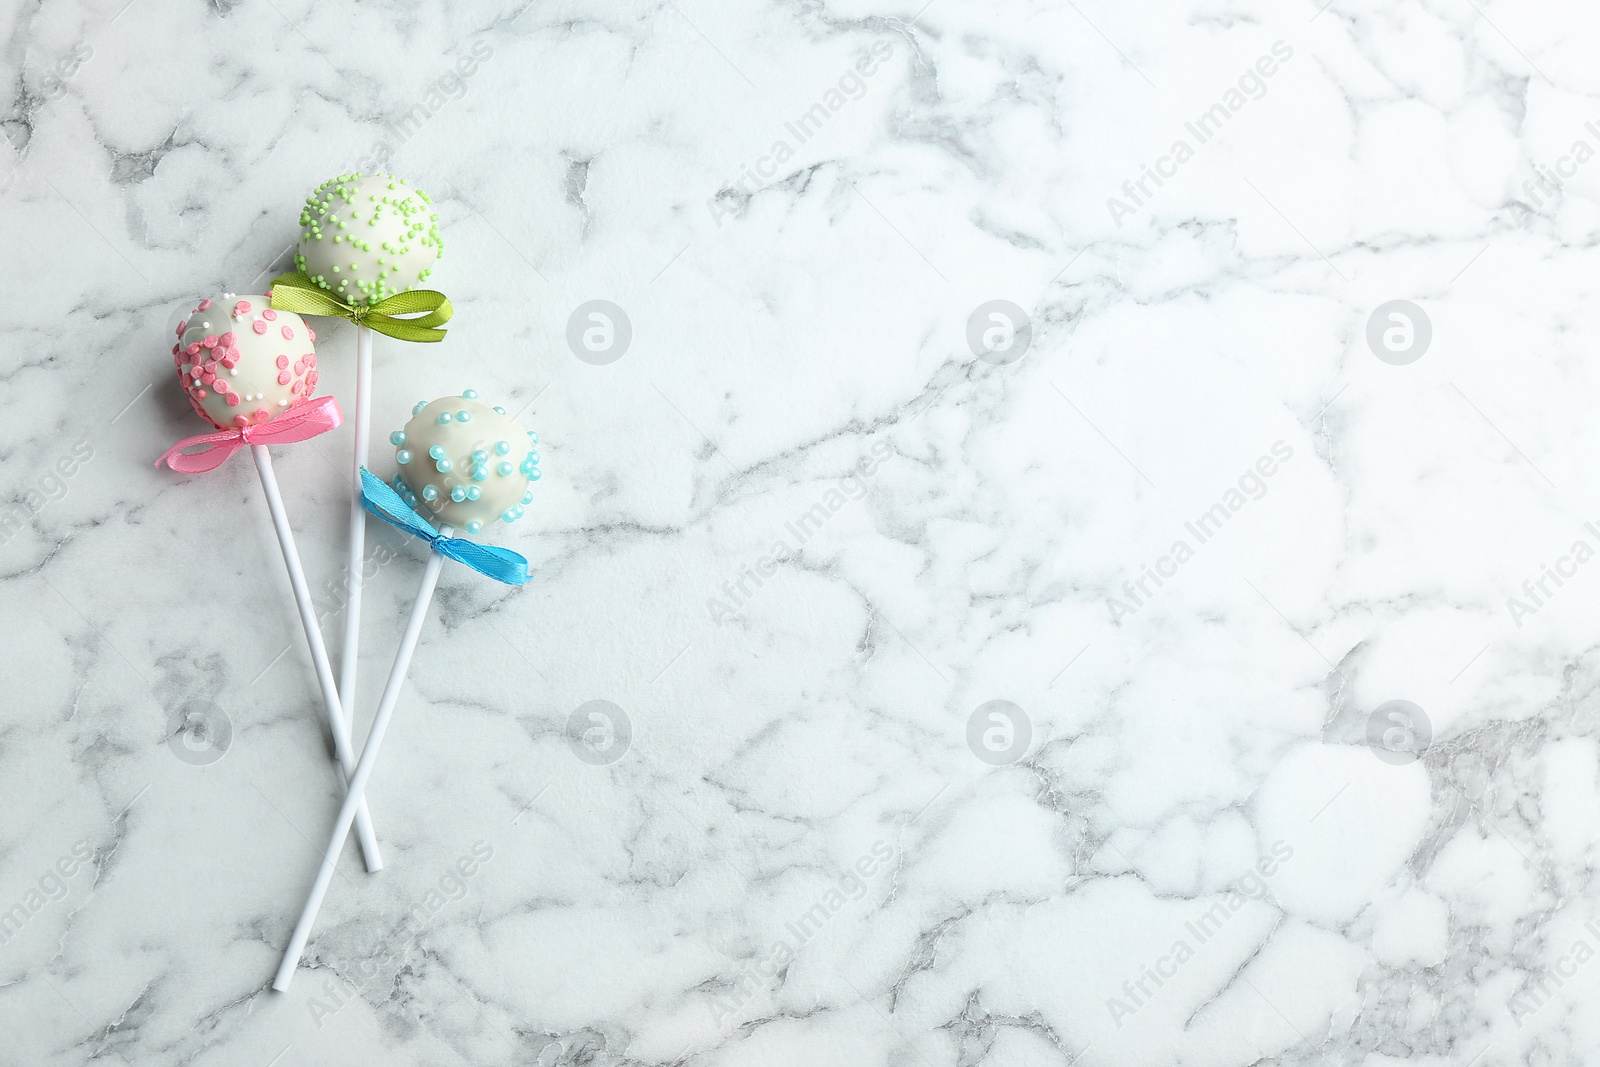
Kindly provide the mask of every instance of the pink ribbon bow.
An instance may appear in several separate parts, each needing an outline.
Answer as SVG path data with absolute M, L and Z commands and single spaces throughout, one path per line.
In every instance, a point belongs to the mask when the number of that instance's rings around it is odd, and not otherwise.
M 220 466 L 235 452 L 247 445 L 268 445 L 300 442 L 337 428 L 342 422 L 342 414 L 335 398 L 327 395 L 294 407 L 266 422 L 187 438 L 175 444 L 155 462 L 157 467 L 166 462 L 174 471 L 187 474 L 208 472 Z M 185 455 L 182 450 L 198 445 L 205 446 L 204 450 Z

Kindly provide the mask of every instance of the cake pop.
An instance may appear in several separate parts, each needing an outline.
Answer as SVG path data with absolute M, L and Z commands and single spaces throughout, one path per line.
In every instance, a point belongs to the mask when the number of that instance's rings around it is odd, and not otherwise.
M 270 308 L 268 296 L 224 294 L 214 300 L 204 300 L 177 325 L 172 354 L 183 387 L 196 413 L 219 429 L 228 430 L 262 423 L 312 398 L 318 379 L 313 332 L 299 315 Z
M 356 702 L 362 596 L 365 517 L 360 485 L 368 451 L 373 331 L 409 341 L 437 342 L 446 335 L 441 327 L 454 312 L 442 293 L 412 288 L 428 279 L 443 248 L 436 214 L 426 194 L 397 177 L 356 173 L 340 175 L 321 184 L 306 199 L 299 216 L 301 231 L 294 258 L 296 272 L 282 275 L 274 281 L 274 307 L 292 312 L 345 317 L 357 325 L 352 485 L 346 577 L 347 590 L 339 688 L 348 704 Z
M 528 448 L 513 465 L 513 441 L 535 440 L 500 408 L 484 405 L 470 389 L 461 394 L 419 404 L 405 430 L 392 434 L 400 469 L 393 489 L 368 471 L 362 471 L 366 506 L 381 519 L 429 543 L 432 551 L 369 734 L 307 899 L 271 988 L 286 991 L 294 975 L 401 692 L 444 559 L 455 559 L 484 575 L 518 586 L 528 581 L 527 560 L 512 551 L 453 536 L 456 523 L 481 528 L 497 518 L 513 522 L 531 501 L 530 482 L 538 478 L 537 455 Z M 437 530 L 412 508 L 414 503 L 446 522 Z
M 307 198 L 299 218 L 301 230 L 294 261 L 298 272 L 347 303 L 377 304 L 383 299 L 418 287 L 428 280 L 443 248 L 437 215 L 427 194 L 390 175 L 343 174 L 322 183 Z
M 524 430 L 499 407 L 482 404 L 475 390 L 467 389 L 459 396 L 418 403 L 407 426 L 390 434 L 398 469 L 392 485 L 410 507 L 474 535 L 496 518 L 510 523 L 520 518 L 533 497 L 527 483 L 538 478 L 537 434 Z
M 333 396 L 312 399 L 318 379 L 313 332 L 298 315 L 271 309 L 268 295 L 224 295 L 201 301 L 176 327 L 177 341 L 171 349 L 180 384 L 196 413 L 219 431 L 181 440 L 156 461 L 184 474 L 214 470 L 241 447 L 250 447 L 268 504 L 319 682 L 337 756 L 346 776 L 355 770 L 355 755 L 308 587 L 275 476 L 268 445 L 304 441 L 339 426 L 343 417 Z M 383 865 L 364 802 L 356 813 L 358 833 L 369 870 L 377 870 Z M 204 451 L 185 452 L 200 445 Z

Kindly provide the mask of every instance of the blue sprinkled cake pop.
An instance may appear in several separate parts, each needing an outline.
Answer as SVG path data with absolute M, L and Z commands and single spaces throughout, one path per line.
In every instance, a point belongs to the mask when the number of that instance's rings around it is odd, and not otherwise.
M 392 485 L 408 505 L 434 522 L 452 525 L 474 535 L 496 518 L 511 523 L 521 517 L 532 500 L 531 482 L 539 480 L 537 434 L 525 430 L 500 407 L 485 405 L 470 388 L 461 394 L 417 403 L 405 428 L 390 435 L 399 469 Z

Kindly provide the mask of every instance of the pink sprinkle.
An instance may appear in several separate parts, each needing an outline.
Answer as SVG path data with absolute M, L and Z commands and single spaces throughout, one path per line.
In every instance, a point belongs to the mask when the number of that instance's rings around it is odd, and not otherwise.
M 262 317 L 269 321 L 275 321 L 277 317 L 276 311 L 270 308 L 263 309 Z
M 237 339 L 234 333 L 230 331 L 221 335 L 218 339 L 218 345 L 225 349 L 232 348 L 235 344 Z
M 181 338 L 187 327 L 187 322 L 185 321 L 177 324 L 176 328 L 175 335 Z
M 233 313 L 237 317 L 241 317 L 249 313 L 252 309 L 252 305 L 247 301 L 240 300 L 235 304 Z
M 294 373 L 297 375 L 304 374 L 306 370 L 306 365 L 302 359 L 294 364 Z
M 204 384 L 209 385 L 215 381 L 215 375 L 212 371 L 207 371 L 202 374 L 201 380 Z
M 211 306 L 211 301 L 208 299 L 204 299 L 199 304 L 197 310 L 203 311 L 209 309 Z
M 256 334 L 261 335 L 266 333 L 267 329 L 266 323 L 262 321 L 257 321 L 253 323 L 253 329 Z
M 317 371 L 312 371 L 307 374 L 306 379 L 307 387 L 308 391 L 316 385 L 319 379 L 319 375 Z
M 243 415 L 235 415 L 232 421 L 234 426 L 237 427 L 242 428 L 249 425 L 249 420 Z
M 307 328 L 310 339 L 314 342 L 316 338 L 316 334 L 312 328 L 308 326 Z
M 253 414 L 252 418 L 257 421 L 266 421 L 270 416 L 269 411 L 265 408 L 257 408 Z
M 314 368 L 317 363 L 317 359 L 314 353 L 308 353 L 302 358 L 306 366 Z
M 193 364 L 190 369 L 190 373 L 192 377 L 198 379 L 203 375 L 204 369 L 202 365 L 198 364 Z
M 277 357 L 276 364 L 280 369 L 286 369 L 289 365 L 289 360 L 287 355 L 281 355 Z
M 196 399 L 204 400 L 209 395 L 204 388 L 197 388 L 193 394 Z
M 185 351 L 192 356 L 198 355 L 202 349 L 201 345 L 197 343 L 192 343 L 186 347 Z
M 288 385 L 291 380 L 291 374 L 287 371 L 280 371 L 277 380 L 279 385 Z
M 293 395 L 298 395 L 302 392 L 303 386 L 302 382 L 295 380 L 291 386 L 291 391 Z
M 294 335 L 292 328 L 286 324 L 285 326 L 281 327 L 281 334 L 286 339 L 292 339 Z
M 239 395 L 235 392 L 229 391 L 224 398 L 230 407 L 235 407 L 239 405 L 240 401 Z
M 181 351 L 181 346 L 176 344 L 172 348 L 172 354 L 175 356 L 179 355 Z
M 239 359 L 241 354 L 236 345 L 230 345 L 225 355 L 225 358 L 229 358 L 235 360 L 235 361 Z
M 218 338 L 214 335 L 207 335 L 202 342 L 203 346 L 207 348 L 215 348 L 218 343 Z
M 202 366 L 208 371 L 215 372 L 218 364 L 218 361 L 214 359 L 207 359 Z

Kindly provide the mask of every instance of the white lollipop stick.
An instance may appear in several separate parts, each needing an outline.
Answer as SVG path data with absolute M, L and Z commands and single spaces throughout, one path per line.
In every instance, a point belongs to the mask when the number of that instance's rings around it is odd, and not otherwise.
M 251 445 L 251 451 L 260 476 L 280 545 L 324 700 L 324 705 L 341 767 L 348 778 L 356 769 L 349 732 L 293 535 L 284 507 L 267 445 Z M 347 788 L 347 800 L 354 797 L 358 804 L 354 816 L 358 825 L 358 833 L 367 867 L 373 872 L 382 868 L 382 861 L 368 812 L 359 790 L 351 791 Z
M 364 536 L 366 512 L 362 502 L 361 471 L 367 462 L 371 389 L 372 333 L 367 327 L 357 325 L 356 396 L 353 423 L 355 441 L 351 471 L 353 482 L 350 517 L 347 574 L 346 613 L 339 679 L 341 699 L 353 709 L 357 706 L 357 684 L 364 559 Z
M 272 984 L 273 990 L 286 991 L 293 978 L 352 824 L 363 802 L 363 795 L 407 674 L 410 662 L 428 611 L 445 556 L 433 551 L 427 561 L 420 587 L 366 742 L 311 889 Z M 445 537 L 453 534 L 453 527 L 443 525 L 438 532 Z

